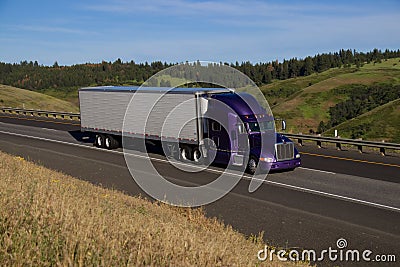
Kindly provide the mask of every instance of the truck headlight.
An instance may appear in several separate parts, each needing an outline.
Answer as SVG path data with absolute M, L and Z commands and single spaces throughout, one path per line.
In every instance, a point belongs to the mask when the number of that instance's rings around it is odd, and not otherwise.
M 300 154 L 298 154 L 300 153 L 296 154 L 296 156 L 295 156 L 297 159 L 300 158 Z
M 268 157 L 264 158 L 260 158 L 260 161 L 266 162 L 270 163 L 275 161 L 274 158 Z

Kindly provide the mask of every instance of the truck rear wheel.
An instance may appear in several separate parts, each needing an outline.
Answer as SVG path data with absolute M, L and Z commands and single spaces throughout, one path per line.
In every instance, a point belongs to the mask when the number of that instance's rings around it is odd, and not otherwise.
M 110 135 L 106 135 L 104 141 L 104 147 L 107 149 L 113 149 L 117 148 L 119 144 L 118 143 L 118 142 L 114 137 Z
M 192 149 L 188 146 L 182 146 L 180 150 L 180 156 L 181 160 L 186 161 L 190 161 L 191 159 Z
M 95 146 L 100 148 L 104 148 L 104 142 L 105 138 L 104 135 L 100 134 L 98 134 L 95 136 L 95 140 L 94 144 Z
M 192 157 L 194 162 L 198 164 L 202 164 L 203 163 L 203 159 L 204 159 L 202 154 L 199 148 L 197 147 L 193 149 L 193 155 Z

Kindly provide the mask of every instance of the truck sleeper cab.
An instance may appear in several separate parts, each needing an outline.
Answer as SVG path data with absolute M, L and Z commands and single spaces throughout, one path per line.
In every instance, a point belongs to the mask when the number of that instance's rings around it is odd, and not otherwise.
M 249 154 L 247 164 L 247 171 L 252 174 L 256 171 L 258 164 L 262 171 L 271 170 L 292 170 L 301 165 L 300 155 L 294 144 L 290 139 L 283 135 L 275 132 L 275 124 L 273 116 L 268 114 L 264 108 L 260 106 L 256 99 L 248 93 L 235 93 L 233 94 L 223 94 L 213 95 L 212 98 L 222 102 L 233 109 L 239 116 L 243 124 L 238 126 L 238 139 L 245 138 L 248 143 Z M 226 142 L 220 148 L 219 154 L 228 154 L 232 146 Z M 226 155 L 224 157 L 216 156 L 216 163 L 224 163 L 230 157 Z M 223 140 L 230 140 L 226 132 Z M 267 144 L 262 147 L 262 138 Z M 252 106 L 249 108 L 248 102 Z M 210 134 L 216 134 L 212 132 Z M 272 141 L 273 143 L 267 143 Z

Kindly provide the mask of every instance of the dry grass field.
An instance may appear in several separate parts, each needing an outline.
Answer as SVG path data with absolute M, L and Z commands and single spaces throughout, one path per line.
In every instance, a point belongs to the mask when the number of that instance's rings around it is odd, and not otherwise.
M 306 263 L 282 263 L 277 260 L 258 262 L 257 251 L 265 247 L 260 237 L 248 238 L 216 220 L 205 217 L 201 209 L 178 208 L 155 202 L 151 202 L 139 197 L 131 197 L 116 191 L 105 189 L 34 164 L 22 158 L 0 153 L 0 266 L 7 266 L 306 266 Z
M 27 109 L 36 109 L 53 111 L 66 112 L 78 112 L 79 110 L 78 106 L 66 101 L 50 96 L 41 93 L 0 84 L 0 106 L 3 107 L 24 108 Z

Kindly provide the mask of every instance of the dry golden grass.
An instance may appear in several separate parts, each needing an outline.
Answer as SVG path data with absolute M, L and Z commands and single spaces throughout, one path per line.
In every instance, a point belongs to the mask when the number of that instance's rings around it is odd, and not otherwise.
M 52 111 L 69 112 L 78 112 L 79 110 L 78 106 L 66 101 L 50 96 L 36 92 L 5 85 L 0 85 L 0 106 L 17 108 L 34 109 L 48 110 Z
M 164 204 L 155 203 L 136 197 L 130 197 L 119 192 L 101 188 L 57 172 L 45 168 L 26 161 L 22 158 L 0 153 L 0 266 L 48 266 L 52 265 L 71 266 L 191 266 L 294 266 L 294 263 L 282 263 L 277 260 L 259 263 L 256 252 L 265 246 L 259 237 L 246 239 L 243 235 L 215 220 L 206 218 L 200 209 L 174 208 Z M 296 265 L 305 266 L 304 262 Z

